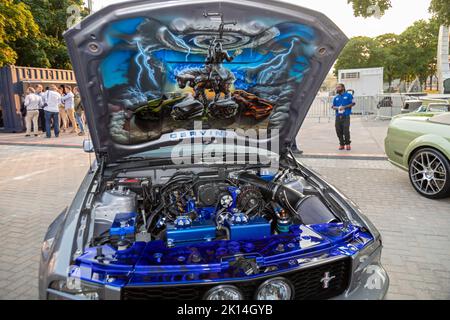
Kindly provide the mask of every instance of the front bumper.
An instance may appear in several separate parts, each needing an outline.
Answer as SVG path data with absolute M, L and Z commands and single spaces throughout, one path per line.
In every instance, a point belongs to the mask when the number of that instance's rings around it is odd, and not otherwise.
M 366 274 L 365 279 L 365 285 L 360 286 L 351 292 L 346 292 L 330 300 L 384 300 L 387 294 L 389 286 L 389 278 L 387 273 L 381 265 L 373 265 L 374 269 L 374 274 Z M 48 289 L 47 294 L 54 299 L 63 300 L 85 300 L 87 299 L 77 296 L 52 289 Z M 112 288 L 105 288 L 105 300 L 121 300 L 121 291 L 111 287 Z M 374 283 L 382 283 L 382 287 L 373 287 Z
M 341 294 L 330 299 L 332 300 L 383 300 L 386 296 L 389 286 L 389 276 L 381 264 L 377 262 L 373 262 L 375 263 L 367 265 L 361 272 L 355 273 L 354 271 L 349 287 Z M 100 299 L 107 300 L 119 300 L 124 298 L 124 295 L 120 288 L 109 286 L 99 287 Z M 86 298 L 52 289 L 48 288 L 47 291 L 47 299 L 68 300 L 86 300 Z M 163 288 L 169 295 L 173 295 L 173 293 L 169 287 Z M 244 281 L 240 287 L 248 287 L 248 283 Z

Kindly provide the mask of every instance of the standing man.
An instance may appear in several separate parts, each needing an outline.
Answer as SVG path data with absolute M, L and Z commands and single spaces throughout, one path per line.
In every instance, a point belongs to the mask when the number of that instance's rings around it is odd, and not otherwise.
M 38 122 L 42 132 L 46 132 L 45 125 L 45 118 L 44 103 L 40 106 L 39 111 L 39 115 Z M 43 102 L 45 99 L 45 94 L 43 86 L 39 84 L 40 85 L 37 85 L 35 90 L 36 94 L 40 96 L 42 99 Z
M 65 109 L 67 116 L 71 123 L 73 128 L 71 132 L 70 133 L 76 132 L 78 135 L 79 131 L 75 117 L 75 113 L 74 106 L 75 108 L 74 95 L 70 86 L 65 86 L 63 89 L 63 95 L 61 99 Z
M 85 136 L 85 126 L 83 118 L 84 109 L 82 103 L 81 98 L 78 87 L 74 87 L 73 91 L 74 95 L 75 109 L 75 117 L 79 128 L 81 132 L 77 135 L 81 136 Z
M 43 101 L 41 97 L 37 94 L 35 92 L 34 88 L 30 87 L 27 90 L 27 95 L 24 102 L 27 111 L 25 119 L 26 121 L 26 137 L 31 137 L 31 130 L 33 130 L 34 136 L 37 137 L 38 135 L 38 126 L 39 108 L 43 105 Z
M 61 98 L 61 102 L 59 106 L 59 111 L 60 127 L 60 131 L 64 133 L 68 130 L 69 126 L 69 120 L 68 115 L 65 109 L 64 103 L 63 102 Z M 62 98 L 65 93 L 65 85 L 61 85 L 57 90 L 61 97 Z
M 53 84 L 48 91 L 46 91 L 44 100 L 45 104 L 44 111 L 45 111 L 46 129 L 46 137 L 51 139 L 51 121 L 53 120 L 54 133 L 56 138 L 60 137 L 59 136 L 59 107 L 61 104 L 61 95 L 57 91 L 57 87 Z
M 336 113 L 336 132 L 340 143 L 339 150 L 346 150 L 351 151 L 350 122 L 352 111 L 352 109 L 355 105 L 353 95 L 347 92 L 344 84 L 338 84 L 336 88 L 337 95 L 334 99 L 332 108 Z

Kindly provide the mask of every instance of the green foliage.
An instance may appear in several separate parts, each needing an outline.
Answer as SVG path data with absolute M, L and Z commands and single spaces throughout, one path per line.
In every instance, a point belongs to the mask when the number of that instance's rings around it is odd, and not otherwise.
M 391 87 L 394 80 L 401 77 L 404 72 L 404 65 L 401 63 L 399 63 L 399 57 L 402 55 L 401 42 L 400 36 L 390 33 L 391 34 L 386 34 L 376 37 L 374 41 L 376 42 L 378 50 L 381 51 L 380 63 L 384 68 L 384 73 L 385 81 L 389 82 L 389 87 Z
M 439 27 L 439 23 L 435 20 L 427 21 L 419 20 L 402 33 L 400 37 L 400 41 L 401 61 L 404 66 L 404 79 L 411 79 L 418 77 L 422 84 L 424 83 L 428 77 L 433 75 L 436 73 L 437 63 L 437 51 Z
M 387 10 L 391 8 L 391 0 L 347 0 L 348 3 L 352 5 L 355 17 L 356 16 L 366 17 L 364 18 L 375 16 L 380 16 L 384 15 Z
M 344 49 L 335 66 L 337 75 L 337 70 L 344 69 L 363 68 L 380 67 L 383 61 L 383 53 L 378 46 L 378 44 L 375 39 L 368 37 L 353 37 Z
M 67 11 L 69 7 L 75 5 L 84 8 L 84 0 L 24 0 L 20 2 L 27 6 L 32 13 L 36 22 L 39 27 L 40 32 L 35 33 L 17 40 L 14 44 L 13 48 L 18 53 L 17 64 L 24 66 L 45 67 L 49 67 L 63 69 L 70 69 L 71 65 L 66 46 L 62 36 L 67 27 L 67 21 L 71 15 Z M 82 9 L 80 13 L 82 17 L 88 15 L 86 9 Z
M 84 8 L 84 0 L 22 0 L 21 2 L 27 4 L 30 8 L 36 21 L 39 26 L 42 33 L 49 37 L 52 37 L 58 40 L 62 41 L 63 37 L 62 35 L 67 28 L 67 21 L 70 15 L 68 12 L 68 8 L 75 5 L 79 7 L 81 11 L 80 13 L 82 17 L 86 16 L 88 13 L 86 8 Z
M 448 25 L 450 26 L 450 0 L 431 0 L 430 11 L 433 15 L 441 24 Z
M 39 29 L 34 20 L 32 14 L 28 9 L 26 5 L 22 3 L 16 3 L 11 0 L 1 0 L 0 3 L 0 67 L 1 67 L 7 64 L 14 64 L 18 56 L 14 49 L 12 48 L 12 44 L 19 39 L 25 38 L 34 33 L 38 33 Z
M 394 79 L 413 80 L 418 77 L 421 83 L 425 83 L 428 78 L 436 73 L 436 64 L 438 37 L 439 24 L 437 20 L 433 19 L 429 21 L 421 20 L 416 22 L 404 31 L 401 35 L 391 34 L 382 35 L 375 38 L 363 37 L 358 37 L 352 38 L 344 49 L 335 66 L 335 73 L 341 69 L 384 67 L 385 76 L 385 80 L 391 85 Z
M 382 16 L 388 10 L 392 7 L 391 0 L 347 0 L 348 3 L 352 5 L 355 16 L 360 17 Z M 450 25 L 450 0 L 431 0 L 429 11 L 433 14 L 434 18 L 438 20 L 441 24 Z M 410 5 L 414 5 L 412 0 Z
M 62 36 L 67 27 L 67 21 L 70 15 L 67 11 L 69 7 L 75 5 L 84 8 L 84 0 L 23 0 L 24 3 L 28 5 L 40 29 L 40 36 L 30 37 L 17 43 L 16 49 L 19 55 L 18 61 L 20 65 L 28 66 L 47 67 L 62 69 L 71 69 L 70 59 L 67 53 L 67 48 Z M 82 9 L 80 13 L 82 17 L 87 15 L 86 9 Z

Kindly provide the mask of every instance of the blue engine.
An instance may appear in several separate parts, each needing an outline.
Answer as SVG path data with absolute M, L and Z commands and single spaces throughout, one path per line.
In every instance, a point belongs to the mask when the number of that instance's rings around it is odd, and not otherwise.
M 259 205 L 258 201 L 262 201 L 262 197 L 253 190 L 254 195 L 248 190 L 242 190 L 238 187 L 221 184 L 207 184 L 198 188 L 198 195 L 187 200 L 182 211 L 173 222 L 167 223 L 166 234 L 166 242 L 169 247 L 177 246 L 201 242 L 208 242 L 216 240 L 219 236 L 223 236 L 224 233 L 228 235 L 228 240 L 237 241 L 261 238 L 262 239 L 271 236 L 271 223 L 267 220 L 259 216 L 255 216 L 249 217 L 243 209 L 248 209 L 247 203 L 252 203 L 255 207 Z

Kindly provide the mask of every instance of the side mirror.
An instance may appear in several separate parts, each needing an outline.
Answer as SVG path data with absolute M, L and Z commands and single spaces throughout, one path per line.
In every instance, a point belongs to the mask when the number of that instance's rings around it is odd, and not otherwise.
M 83 143 L 83 148 L 84 152 L 88 153 L 92 153 L 96 150 L 94 150 L 94 146 L 91 140 L 84 140 Z

